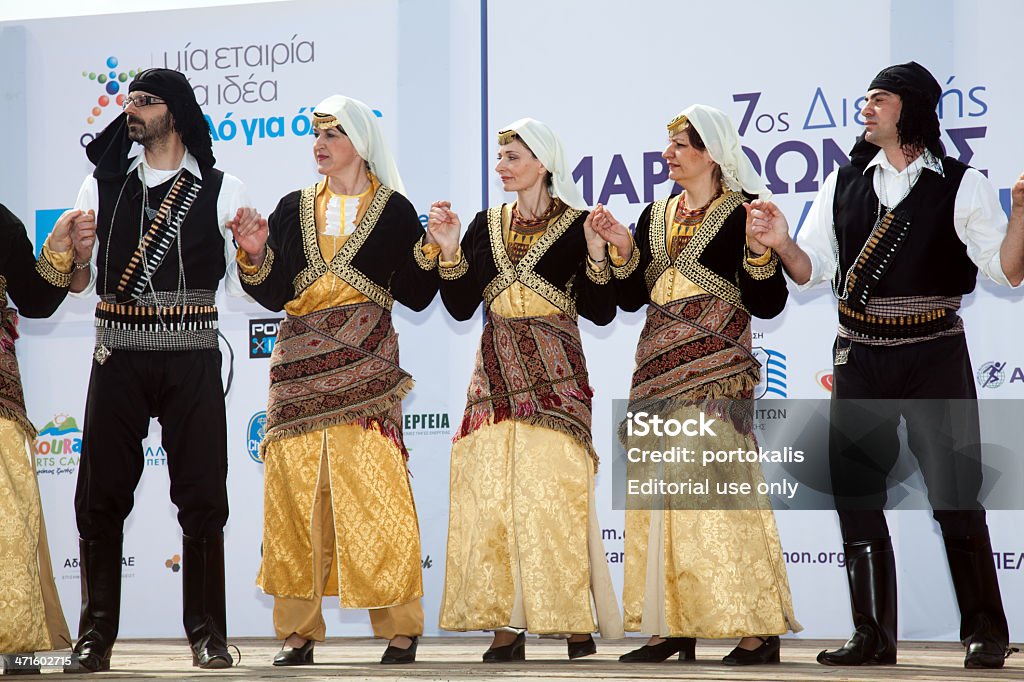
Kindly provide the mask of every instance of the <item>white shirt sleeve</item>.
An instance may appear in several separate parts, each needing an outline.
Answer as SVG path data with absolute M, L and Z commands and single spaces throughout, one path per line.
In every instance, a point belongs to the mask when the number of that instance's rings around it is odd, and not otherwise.
M 838 266 L 835 254 L 835 234 L 833 224 L 834 199 L 838 171 L 835 170 L 827 176 L 815 198 L 801 227 L 797 236 L 797 244 L 807 255 L 811 264 L 811 274 L 807 282 L 803 284 L 794 283 L 798 291 L 802 291 L 821 283 L 832 280 Z
M 1012 287 L 1001 266 L 1000 249 L 1007 230 L 1007 219 L 1000 204 L 995 190 L 986 177 L 974 168 L 969 168 L 962 179 L 955 199 L 953 220 L 956 233 L 967 248 L 967 255 L 985 276 L 999 284 Z
M 226 268 L 225 277 L 225 287 L 228 294 L 235 297 L 249 298 L 242 287 L 239 278 L 236 260 L 236 249 L 231 231 L 226 224 L 234 218 L 239 208 L 252 206 L 246 186 L 235 176 L 224 173 L 217 204 L 217 212 L 220 228 L 224 239 Z
M 93 211 L 98 217 L 99 209 L 98 183 L 91 174 L 86 177 L 81 186 L 74 206 L 74 210 Z M 68 292 L 72 297 L 85 297 L 90 296 L 94 293 L 97 274 L 96 262 L 99 245 L 98 239 L 94 244 L 89 271 L 89 281 L 81 292 Z

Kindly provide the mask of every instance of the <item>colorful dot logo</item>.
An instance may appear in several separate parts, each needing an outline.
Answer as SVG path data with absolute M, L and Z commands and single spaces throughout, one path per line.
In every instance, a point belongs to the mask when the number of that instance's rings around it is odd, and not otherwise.
M 123 104 L 125 95 L 122 91 L 130 78 L 134 78 L 141 69 L 136 69 L 128 71 L 116 71 L 119 64 L 118 58 L 110 55 L 106 60 L 105 69 L 99 72 L 91 71 L 82 71 L 83 77 L 96 82 L 102 87 L 103 93 L 97 98 L 96 103 L 91 109 L 90 114 L 86 119 L 89 124 L 94 124 L 96 120 L 113 101 L 120 108 Z
M 165 567 L 169 568 L 173 572 L 178 573 L 181 569 L 181 559 L 180 555 L 176 554 L 169 559 L 165 561 Z

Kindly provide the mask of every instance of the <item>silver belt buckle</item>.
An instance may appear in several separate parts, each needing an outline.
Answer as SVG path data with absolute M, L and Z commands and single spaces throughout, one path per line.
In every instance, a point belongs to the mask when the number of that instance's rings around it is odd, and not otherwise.
M 103 365 L 111 355 L 112 351 L 104 345 L 100 344 L 94 349 L 94 359 L 99 365 Z

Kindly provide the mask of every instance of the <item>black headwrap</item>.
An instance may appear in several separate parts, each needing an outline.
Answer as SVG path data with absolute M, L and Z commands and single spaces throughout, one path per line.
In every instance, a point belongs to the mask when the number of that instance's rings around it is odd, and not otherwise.
M 940 158 L 946 153 L 940 139 L 940 128 L 936 109 L 942 94 L 941 86 L 925 67 L 913 61 L 907 63 L 890 66 L 879 72 L 869 85 L 868 90 L 881 89 L 899 95 L 902 101 L 901 115 L 897 126 L 900 144 L 926 148 Z M 879 147 L 866 141 L 862 133 L 850 153 L 852 164 L 862 168 L 877 154 Z
M 174 127 L 188 151 L 195 157 L 201 167 L 211 167 L 215 165 L 210 131 L 191 86 L 184 75 L 177 71 L 161 68 L 151 68 L 140 72 L 129 85 L 129 93 L 140 90 L 164 99 L 173 118 Z M 123 176 L 127 171 L 129 163 L 127 156 L 132 144 L 128 137 L 126 113 L 122 113 L 86 146 L 87 157 L 97 166 L 93 174 L 98 179 Z

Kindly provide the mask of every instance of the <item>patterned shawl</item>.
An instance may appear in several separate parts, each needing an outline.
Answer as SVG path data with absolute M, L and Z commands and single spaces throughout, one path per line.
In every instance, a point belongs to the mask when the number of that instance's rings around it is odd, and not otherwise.
M 509 319 L 488 311 L 475 368 L 469 385 L 464 418 L 453 442 L 468 435 L 487 423 L 495 424 L 510 419 L 549 428 L 569 435 L 585 448 L 597 464 L 598 459 L 593 446 L 591 430 L 593 390 L 590 385 L 578 327 L 575 321 L 563 314 Z
M 759 363 L 749 350 L 751 343 L 750 313 L 709 293 L 673 301 L 666 306 L 650 303 L 647 309 L 647 321 L 641 334 L 636 353 L 636 365 L 631 384 L 629 409 L 663 414 L 677 404 L 699 404 L 705 409 L 731 421 L 741 433 L 750 433 L 752 415 L 744 403 L 751 401 L 760 375 Z
M 261 456 L 270 442 L 338 424 L 358 423 L 367 428 L 376 427 L 408 456 L 402 437 L 401 401 L 413 387 L 414 381 L 399 365 L 398 339 L 393 327 L 390 312 L 371 302 L 330 308 L 299 316 L 289 315 L 281 324 L 271 360 L 266 437 L 261 445 Z
M 27 415 L 19 367 L 14 348 L 15 341 L 18 337 L 17 326 L 17 313 L 0 301 L 0 419 L 7 419 L 17 424 L 31 443 L 35 440 L 37 433 Z

